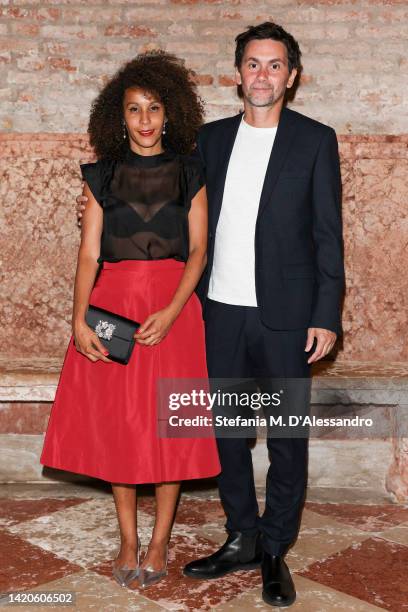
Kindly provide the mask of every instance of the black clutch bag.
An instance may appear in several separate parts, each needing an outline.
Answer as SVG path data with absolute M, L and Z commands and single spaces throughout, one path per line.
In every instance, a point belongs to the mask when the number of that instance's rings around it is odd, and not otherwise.
M 125 365 L 129 362 L 135 343 L 133 336 L 136 331 L 141 325 L 137 322 L 129 319 L 101 308 L 89 305 L 85 320 L 89 327 L 93 329 L 103 344 L 109 352 L 108 358 L 112 360 Z

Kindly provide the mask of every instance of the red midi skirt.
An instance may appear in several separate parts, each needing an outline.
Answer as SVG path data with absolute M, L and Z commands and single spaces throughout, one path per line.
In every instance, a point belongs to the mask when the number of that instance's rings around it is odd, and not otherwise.
M 166 337 L 154 347 L 136 344 L 129 364 L 93 362 L 76 350 L 72 337 L 70 339 L 46 433 L 40 463 L 47 466 L 119 483 L 154 483 L 213 477 L 221 471 L 214 437 L 165 438 L 158 435 L 157 403 L 157 379 L 162 378 L 207 378 L 204 331 L 200 302 L 194 292 L 177 318 Z M 101 307 L 142 323 L 151 314 L 165 307 L 171 300 L 183 274 L 185 263 L 171 259 L 148 261 L 121 261 L 117 263 L 104 263 L 91 294 L 90 304 Z

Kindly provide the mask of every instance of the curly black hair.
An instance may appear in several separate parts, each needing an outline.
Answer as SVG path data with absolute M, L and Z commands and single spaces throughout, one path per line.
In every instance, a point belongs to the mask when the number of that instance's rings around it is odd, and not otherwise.
M 289 73 L 294 68 L 301 71 L 301 53 L 299 45 L 295 38 L 282 27 L 272 22 L 267 21 L 254 26 L 248 26 L 247 30 L 236 36 L 235 40 L 236 44 L 235 57 L 235 65 L 238 69 L 241 65 L 246 45 L 252 40 L 258 40 L 269 39 L 282 42 L 286 46 L 287 52 Z
M 99 159 L 106 158 L 114 160 L 123 160 L 129 147 L 129 139 L 123 140 L 123 100 L 126 88 L 139 88 L 156 97 L 164 106 L 167 119 L 166 133 L 163 137 L 163 146 L 177 153 L 188 154 L 193 150 L 198 131 L 204 120 L 204 104 L 196 89 L 196 85 L 193 80 L 195 73 L 185 67 L 182 60 L 173 55 L 160 50 L 155 50 L 140 54 L 120 68 L 104 87 L 92 104 L 88 129 L 91 143 Z

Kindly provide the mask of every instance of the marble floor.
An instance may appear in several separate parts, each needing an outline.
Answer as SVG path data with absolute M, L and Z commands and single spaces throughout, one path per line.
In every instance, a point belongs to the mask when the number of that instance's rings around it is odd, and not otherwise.
M 120 587 L 111 577 L 110 566 L 118 548 L 118 536 L 113 499 L 109 488 L 100 484 L 63 483 L 63 484 L 0 485 L 0 607 L 41 610 L 62 609 L 61 605 L 9 605 L 7 601 L 9 592 L 75 592 L 75 604 L 67 609 L 107 611 L 211 610 L 241 612 L 271 610 L 262 602 L 260 571 L 239 572 L 213 581 L 196 581 L 182 576 L 181 567 L 190 560 L 212 552 L 225 538 L 223 527 L 223 513 L 214 488 L 189 489 L 183 492 L 177 514 L 169 556 L 169 574 L 160 584 L 141 591 L 134 585 L 129 589 Z M 299 539 L 286 557 L 292 571 L 298 594 L 292 609 L 312 612 L 390 610 L 397 612 L 408 609 L 408 506 L 395 505 L 384 499 L 368 499 L 364 492 L 354 494 L 318 490 L 309 492 L 303 515 Z M 149 489 L 142 489 L 139 500 L 139 531 L 143 545 L 148 542 L 154 509 L 152 493 Z

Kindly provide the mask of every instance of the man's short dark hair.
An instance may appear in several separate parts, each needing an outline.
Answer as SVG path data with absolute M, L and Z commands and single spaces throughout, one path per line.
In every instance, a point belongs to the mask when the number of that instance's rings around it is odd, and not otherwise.
M 288 65 L 289 73 L 294 68 L 299 71 L 301 67 L 301 52 L 298 43 L 292 35 L 287 32 L 280 26 L 272 22 L 265 22 L 255 26 L 248 26 L 247 30 L 236 36 L 235 65 L 239 70 L 241 65 L 246 45 L 253 40 L 260 40 L 269 39 L 282 42 L 286 46 L 288 59 Z

